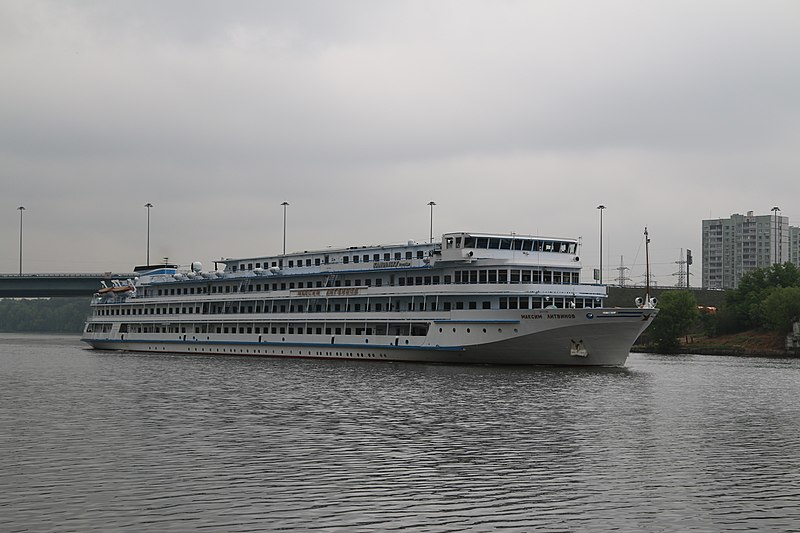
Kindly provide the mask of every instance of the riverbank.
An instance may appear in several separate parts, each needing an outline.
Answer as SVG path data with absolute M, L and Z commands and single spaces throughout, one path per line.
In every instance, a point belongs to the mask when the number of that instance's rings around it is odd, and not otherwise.
M 783 357 L 800 355 L 787 352 L 785 348 L 786 335 L 778 332 L 764 332 L 754 330 L 722 336 L 708 337 L 700 335 L 692 335 L 681 338 L 680 347 L 677 353 L 690 354 L 739 356 L 758 357 Z M 653 347 L 648 345 L 636 345 L 631 351 L 638 352 L 644 352 L 653 351 Z

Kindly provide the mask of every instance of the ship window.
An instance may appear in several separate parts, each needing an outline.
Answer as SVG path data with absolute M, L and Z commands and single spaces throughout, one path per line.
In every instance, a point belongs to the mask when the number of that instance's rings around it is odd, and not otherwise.
M 374 254 L 373 255 L 373 261 L 377 262 L 378 261 L 380 260 L 380 254 L 376 254 L 378 253 Z M 366 255 L 365 257 L 367 257 Z
M 483 269 L 479 271 L 479 283 L 483 284 L 487 283 L 487 270 Z
M 460 237 L 456 237 L 455 242 L 455 247 L 457 248 L 461 248 L 461 244 L 462 238 Z
M 532 270 L 532 282 L 536 284 L 541 283 L 542 281 L 542 272 L 538 270 L 534 270 L 533 272 Z
M 502 309 L 508 309 L 508 298 L 506 297 L 501 297 L 499 300 L 499 308 Z
M 343 256 L 342 259 L 342 263 L 344 264 L 348 264 L 349 262 L 349 256 Z
M 444 302 L 444 311 L 450 311 L 451 309 L 451 302 Z
M 348 327 L 344 329 L 344 334 L 347 335 L 351 335 L 352 333 L 352 329 Z
M 489 239 L 485 237 L 478 237 L 475 244 L 475 248 L 480 249 L 485 249 L 488 247 L 488 243 Z
M 382 311 L 382 304 L 380 303 L 375 303 L 375 311 L 379 312 Z
M 497 270 L 489 270 L 488 273 L 488 283 L 493 284 L 497 283 Z
M 548 241 L 546 242 L 544 242 L 544 246 L 543 249 L 545 252 L 549 252 L 553 251 L 553 243 Z
M 478 272 L 475 270 L 471 270 L 473 271 L 469 271 L 469 283 L 472 284 L 477 284 L 478 280 Z
M 400 260 L 402 259 L 402 255 L 401 252 L 395 252 L 394 257 L 395 260 Z
M 537 241 L 534 241 L 534 245 L 533 250 L 536 251 L 542 251 L 544 247 L 544 245 L 543 241 Z
M 346 279 L 344 283 L 344 286 L 348 287 L 351 286 L 352 282 L 350 279 Z
M 543 308 L 543 301 L 541 297 L 533 297 L 532 300 L 532 308 L 535 309 L 539 309 Z
M 338 327 L 333 331 L 335 331 L 335 335 L 340 335 L 342 331 L 342 328 Z
M 469 301 L 471 302 L 468 302 L 468 308 L 471 310 L 476 310 L 477 308 L 477 302 L 473 301 Z
M 572 280 L 572 284 L 579 284 L 579 273 L 577 272 L 573 272 L 571 275 Z
M 464 248 L 475 248 L 475 238 L 470 236 L 464 238 Z
M 522 270 L 521 273 L 521 283 L 526 284 L 530 284 L 531 282 L 531 271 L 529 270 Z
M 420 276 L 417 277 L 413 279 L 415 280 L 414 283 L 415 285 L 419 286 L 423 284 L 423 278 Z
M 507 250 L 511 249 L 511 243 L 510 239 L 501 239 L 500 242 L 500 249 Z
M 422 259 L 424 255 L 424 254 L 423 250 L 418 250 L 416 255 L 418 259 Z
M 489 301 L 483 301 L 482 304 L 482 309 L 491 309 L 491 302 Z
M 514 284 L 518 284 L 520 281 L 520 270 L 515 269 L 511 269 L 511 283 Z
M 524 241 L 522 240 L 517 239 L 512 241 L 512 248 L 515 250 L 522 250 L 523 244 Z
M 459 310 L 463 310 L 464 308 L 464 302 L 462 301 L 457 301 L 456 304 L 456 309 Z
M 453 247 L 453 243 L 454 239 L 451 237 L 447 237 L 445 240 L 446 245 L 446 249 L 450 249 Z
M 321 259 L 318 257 L 314 259 L 314 263 L 317 267 L 318 266 L 321 264 Z
M 372 284 L 372 280 L 370 279 L 365 279 L 364 282 L 365 286 L 370 287 Z
M 556 284 L 561 284 L 562 277 L 561 274 L 563 274 L 559 271 L 554 271 L 553 274 L 553 283 Z
M 499 249 L 500 247 L 500 239 L 496 238 L 490 238 L 489 241 L 489 249 Z
M 405 258 L 408 260 L 412 259 L 413 256 L 411 251 L 407 251 L 405 254 Z
M 369 262 L 369 256 L 368 254 L 364 254 L 362 258 L 363 262 Z
M 547 284 L 552 283 L 552 272 L 550 271 L 544 271 L 543 274 L 543 283 Z
M 440 277 L 438 276 L 433 276 L 432 280 L 434 285 L 438 285 L 440 282 Z
M 385 260 L 383 261 L 389 261 L 391 258 L 391 254 L 389 253 L 384 253 L 383 259 Z
M 448 285 L 452 283 L 452 279 L 451 275 L 445 275 L 444 278 L 444 284 Z
M 508 271 L 504 269 L 500 269 L 499 271 L 498 269 L 498 283 L 504 284 L 503 283 L 508 283 L 507 274 L 508 276 Z
M 293 260 L 289 260 L 288 263 L 288 268 L 293 268 L 294 266 L 294 262 Z
M 353 255 L 352 257 L 353 263 L 359 263 L 359 256 L 357 255 Z
M 518 298 L 516 297 L 511 297 L 507 300 L 509 300 L 509 309 L 517 309 L 518 307 Z
M 356 279 L 354 282 L 354 285 L 357 286 L 361 286 L 362 282 L 360 279 Z
M 424 286 L 425 285 L 431 285 L 431 276 L 425 276 L 423 279 Z
M 398 280 L 398 285 L 401 286 L 405 286 L 405 278 L 403 277 L 399 277 Z
M 523 251 L 532 251 L 533 244 L 533 240 L 525 240 L 521 242 L 523 243 L 522 248 Z

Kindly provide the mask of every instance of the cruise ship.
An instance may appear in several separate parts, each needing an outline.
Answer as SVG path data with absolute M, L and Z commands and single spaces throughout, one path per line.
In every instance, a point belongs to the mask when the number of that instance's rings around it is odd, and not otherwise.
M 114 281 L 94 294 L 82 339 L 94 349 L 187 354 L 221 354 L 313 358 L 516 365 L 624 365 L 632 345 L 657 314 L 655 300 L 645 296 L 625 308 L 605 307 L 606 289 L 603 285 L 582 282 L 577 240 L 535 236 L 460 232 L 443 234 L 440 242 L 362 246 L 223 260 L 207 271 L 197 261 L 184 269 L 171 264 L 138 268 L 137 277 Z

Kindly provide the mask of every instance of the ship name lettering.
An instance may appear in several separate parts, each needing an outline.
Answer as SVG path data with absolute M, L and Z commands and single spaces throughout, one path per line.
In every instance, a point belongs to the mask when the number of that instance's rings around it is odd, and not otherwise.
M 525 314 L 520 316 L 523 319 L 541 319 L 542 317 L 542 315 L 538 314 Z
M 391 268 L 408 267 L 412 266 L 410 261 L 393 260 L 395 261 L 378 261 L 373 263 L 373 269 Z
M 574 319 L 576 315 L 572 314 L 551 314 L 547 315 L 549 319 Z

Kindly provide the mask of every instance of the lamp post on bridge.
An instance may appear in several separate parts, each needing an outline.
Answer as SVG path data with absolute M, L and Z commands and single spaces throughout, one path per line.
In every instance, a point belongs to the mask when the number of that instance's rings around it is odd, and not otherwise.
M 290 204 L 286 201 L 281 204 L 283 207 L 283 255 L 286 256 L 286 222 L 287 208 Z
M 778 264 L 780 261 L 779 251 L 778 230 L 778 220 L 777 215 L 781 208 L 774 206 L 771 210 L 774 216 L 774 245 L 775 249 L 773 265 Z
M 430 242 L 432 245 L 433 241 L 433 209 L 435 205 L 437 205 L 434 201 L 430 201 L 427 205 L 431 206 L 430 207 Z
M 147 210 L 147 242 L 146 261 L 146 265 L 149 266 L 150 264 L 150 208 L 154 207 L 152 203 L 148 202 L 144 206 Z
M 599 227 L 600 231 L 599 254 L 600 258 L 599 265 L 599 282 L 602 286 L 603 280 L 603 212 L 607 207 L 601 204 L 597 208 L 600 213 L 600 225 Z
M 16 209 L 18 209 L 20 213 L 20 219 L 19 242 L 19 275 L 22 276 L 23 266 L 23 213 L 26 208 L 24 206 L 20 206 Z

